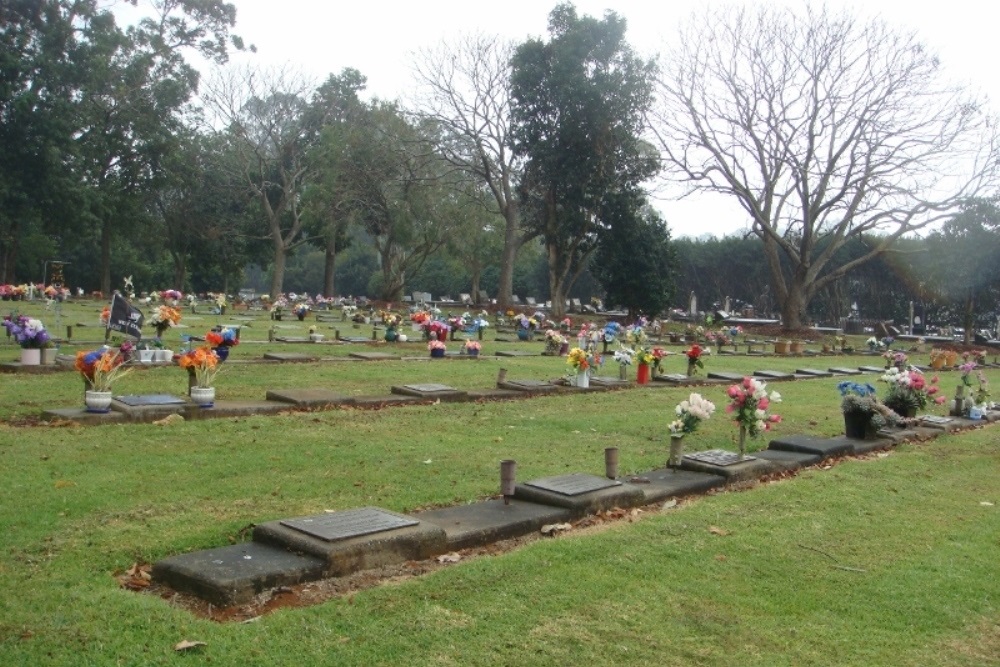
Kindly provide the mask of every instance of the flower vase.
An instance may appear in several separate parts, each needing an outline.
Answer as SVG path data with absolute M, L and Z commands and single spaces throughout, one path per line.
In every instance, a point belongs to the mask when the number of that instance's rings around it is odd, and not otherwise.
M 227 360 L 230 352 L 229 346 L 223 345 L 212 349 L 218 358 L 220 363 Z
M 746 425 L 742 424 L 740 425 L 738 445 L 739 451 L 739 456 L 740 460 L 746 459 L 746 445 L 747 429 Z
M 627 366 L 624 364 L 619 364 L 619 379 L 623 381 L 627 381 Z
M 845 425 L 845 437 L 852 439 L 868 440 L 874 438 L 874 433 L 871 427 L 871 414 L 867 412 L 855 411 L 843 413 Z
M 55 365 L 58 353 L 58 349 L 54 347 L 47 348 L 42 348 L 40 362 L 43 365 Z
M 522 341 L 531 341 L 532 337 L 531 331 L 527 329 L 519 328 L 517 332 L 518 339 Z
M 396 342 L 398 339 L 398 331 L 394 328 L 387 328 L 384 333 L 384 340 L 387 342 Z
M 21 353 L 20 362 L 22 366 L 33 366 L 40 365 L 41 351 L 39 348 L 22 348 Z
M 173 351 L 169 350 L 156 350 L 154 356 L 154 361 L 157 363 L 168 363 L 172 361 L 173 357 Z
M 471 357 L 478 357 L 480 351 L 476 349 L 466 349 L 466 354 Z
M 199 408 L 210 408 L 214 406 L 215 396 L 216 392 L 215 387 L 202 387 L 196 386 L 190 388 L 190 398 Z
M 590 382 L 590 377 L 589 372 L 585 371 L 577 372 L 576 379 L 576 387 L 585 389 L 589 388 Z
M 443 358 L 445 355 L 445 349 L 431 349 L 430 354 L 431 358 Z
M 687 377 L 691 377 L 695 375 L 696 371 L 696 364 L 693 362 L 689 362 L 687 368 Z
M 138 351 L 139 353 L 139 362 L 142 364 L 151 364 L 153 360 L 155 351 L 150 349 L 142 349 Z
M 112 391 L 103 391 L 85 390 L 85 401 L 86 411 L 92 413 L 97 413 L 102 414 L 110 412 L 110 407 L 112 400 Z
M 642 385 L 648 384 L 650 381 L 650 368 L 649 364 L 640 363 L 637 367 L 637 376 L 636 378 L 637 384 Z
M 683 455 L 683 434 L 676 434 L 671 435 L 669 456 L 668 463 L 668 467 L 672 467 L 676 468 L 680 466 Z
M 558 352 L 559 356 L 567 356 L 569 351 L 569 342 L 565 342 L 561 344 Z

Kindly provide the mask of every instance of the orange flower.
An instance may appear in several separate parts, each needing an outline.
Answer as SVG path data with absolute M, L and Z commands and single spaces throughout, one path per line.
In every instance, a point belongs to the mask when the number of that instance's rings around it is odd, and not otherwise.
M 213 347 L 217 347 L 222 344 L 223 340 L 222 334 L 211 331 L 206 334 L 205 338 L 208 343 Z

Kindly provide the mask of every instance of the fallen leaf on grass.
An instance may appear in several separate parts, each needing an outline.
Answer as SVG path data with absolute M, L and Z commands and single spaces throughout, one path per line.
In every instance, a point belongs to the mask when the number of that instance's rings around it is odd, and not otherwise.
M 980 504 L 982 506 L 987 506 L 991 507 L 995 505 L 994 504 L 993 502 L 985 501 L 981 501 Z
M 116 578 L 122 587 L 128 590 L 137 591 L 147 588 L 151 583 L 150 565 L 135 563 L 131 567 L 122 574 Z
M 554 535 L 560 532 L 568 531 L 573 527 L 568 523 L 559 523 L 557 524 L 546 524 L 541 527 L 540 532 L 544 535 Z
M 678 503 L 677 499 L 670 499 L 663 504 L 661 508 L 662 510 L 666 510 L 671 509 L 677 507 Z
M 55 489 L 60 489 L 67 488 L 75 486 L 74 482 L 66 480 L 57 480 L 54 484 Z
M 444 554 L 437 556 L 437 563 L 452 563 L 459 562 L 462 557 L 459 553 L 451 552 L 453 553 Z
M 708 530 L 712 534 L 720 536 L 725 536 L 729 535 L 729 531 L 715 526 L 710 526 Z
M 179 652 L 184 651 L 190 650 L 195 648 L 208 645 L 204 642 L 201 641 L 183 640 L 174 646 L 174 650 Z

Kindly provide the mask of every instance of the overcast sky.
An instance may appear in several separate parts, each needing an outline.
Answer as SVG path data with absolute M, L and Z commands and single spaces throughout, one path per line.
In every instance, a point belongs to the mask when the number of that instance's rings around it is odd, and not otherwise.
M 470 33 L 498 34 L 518 41 L 530 36 L 545 38 L 548 13 L 557 3 L 553 0 L 508 0 L 488 2 L 477 0 L 377 0 L 344 2 L 337 0 L 230 0 L 238 9 L 236 33 L 257 47 L 257 53 L 245 57 L 261 65 L 291 65 L 319 81 L 350 66 L 366 75 L 370 94 L 386 99 L 405 98 L 412 87 L 411 64 L 415 51 Z M 996 74 L 996 34 L 1000 4 L 981 0 L 867 0 L 830 0 L 829 7 L 847 7 L 860 16 L 881 15 L 887 22 L 902 29 L 915 31 L 923 42 L 938 53 L 951 77 L 986 92 L 995 105 L 1000 98 L 1000 78 Z M 648 56 L 656 55 L 672 39 L 678 25 L 695 11 L 723 3 L 710 0 L 576 0 L 577 12 L 599 17 L 609 8 L 628 19 L 628 40 L 637 51 Z M 656 203 L 667 219 L 674 236 L 733 233 L 745 227 L 745 218 L 739 207 L 721 198 L 709 199 L 701 196 L 680 202 L 660 198 Z

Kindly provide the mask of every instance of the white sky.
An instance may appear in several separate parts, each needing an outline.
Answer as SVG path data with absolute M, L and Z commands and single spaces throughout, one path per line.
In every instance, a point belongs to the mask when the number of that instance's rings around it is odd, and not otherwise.
M 350 66 L 366 75 L 370 94 L 386 99 L 405 98 L 414 83 L 410 72 L 413 52 L 468 33 L 498 34 L 515 40 L 546 36 L 547 17 L 557 0 L 420 0 L 378 0 L 343 2 L 336 0 L 230 0 L 238 9 L 236 33 L 258 48 L 249 61 L 264 66 L 290 65 L 319 81 Z M 1000 97 L 1000 77 L 994 75 L 996 32 L 1000 10 L 1000 3 L 977 0 L 867 0 L 828 0 L 829 7 L 847 7 L 861 17 L 880 15 L 891 25 L 916 32 L 925 44 L 938 53 L 950 77 L 987 93 L 995 107 Z M 578 13 L 600 17 L 609 8 L 628 19 L 628 40 L 640 54 L 654 56 L 672 38 L 677 26 L 693 12 L 721 2 L 714 0 L 575 0 Z M 658 200 L 657 205 L 666 218 L 674 236 L 724 235 L 744 228 L 745 218 L 738 206 L 722 198 L 700 195 L 681 201 Z M 732 4 L 758 3 L 762 0 L 735 0 Z

